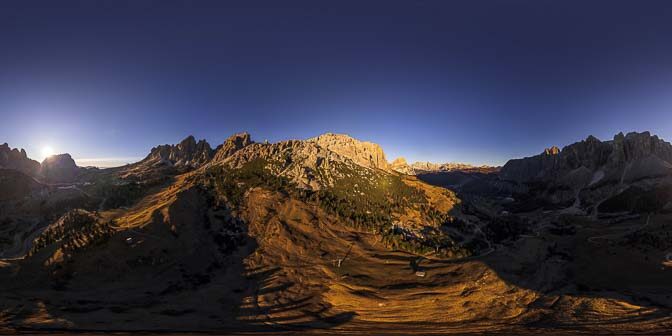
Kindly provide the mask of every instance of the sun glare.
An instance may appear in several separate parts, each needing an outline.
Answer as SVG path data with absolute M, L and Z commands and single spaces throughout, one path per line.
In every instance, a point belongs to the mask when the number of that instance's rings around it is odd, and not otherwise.
M 54 154 L 54 151 L 52 147 L 50 146 L 44 146 L 41 151 L 43 158 L 46 158 Z

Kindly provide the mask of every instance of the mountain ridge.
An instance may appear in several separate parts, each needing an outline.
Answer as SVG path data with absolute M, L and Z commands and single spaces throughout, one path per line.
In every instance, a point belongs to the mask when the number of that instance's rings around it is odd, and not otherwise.
M 503 172 L 509 176 L 531 176 L 530 180 L 508 181 L 497 173 L 471 172 L 459 165 L 446 165 L 444 170 L 415 176 L 393 170 L 405 160 L 382 166 L 383 148 L 361 145 L 356 139 L 334 134 L 320 141 L 312 139 L 254 143 L 248 133 L 237 133 L 214 149 L 189 137 L 177 144 L 155 147 L 145 160 L 118 168 L 82 170 L 71 183 L 43 184 L 16 170 L 0 169 L 0 257 L 0 286 L 7 289 L 0 297 L 5 308 L 0 325 L 29 330 L 43 328 L 72 330 L 215 331 L 309 331 L 315 329 L 328 332 L 378 330 L 381 322 L 397 321 L 400 333 L 424 333 L 463 330 L 494 333 L 539 323 L 564 331 L 569 322 L 596 332 L 613 327 L 593 323 L 623 315 L 613 326 L 622 331 L 660 330 L 658 315 L 667 317 L 672 310 L 672 301 L 664 295 L 671 278 L 665 270 L 665 251 L 672 246 L 664 225 L 670 218 L 664 212 L 645 208 L 671 195 L 656 190 L 668 181 L 664 175 L 614 181 L 608 173 L 592 185 L 585 179 L 612 165 L 621 176 L 635 176 L 664 158 L 668 145 L 646 135 L 616 136 L 616 145 L 589 137 L 581 143 L 546 151 L 530 163 L 515 161 Z M 458 189 L 438 187 L 422 180 L 431 174 L 467 176 Z M 568 211 L 598 209 L 599 215 Z M 551 163 L 536 166 L 536 159 Z

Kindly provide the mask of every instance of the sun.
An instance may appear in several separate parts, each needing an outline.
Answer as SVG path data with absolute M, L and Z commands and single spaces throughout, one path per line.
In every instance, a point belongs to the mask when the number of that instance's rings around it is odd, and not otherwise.
M 52 147 L 50 146 L 44 146 L 41 151 L 43 157 L 46 158 L 54 154 L 54 151 Z

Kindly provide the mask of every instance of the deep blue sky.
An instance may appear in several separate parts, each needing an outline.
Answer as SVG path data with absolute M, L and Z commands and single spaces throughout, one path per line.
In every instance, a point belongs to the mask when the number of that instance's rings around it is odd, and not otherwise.
M 345 133 L 382 144 L 390 160 L 401 154 L 409 160 L 453 161 L 502 164 L 509 158 L 538 154 L 549 145 L 565 145 L 592 135 L 609 140 L 617 131 L 648 130 L 672 140 L 672 1 L 338 1 L 22 1 L 0 1 L 0 142 L 27 149 L 30 155 L 39 159 L 41 146 L 50 145 L 77 158 L 123 158 L 144 156 L 153 145 L 177 142 L 190 133 L 216 146 L 232 133 L 248 130 L 257 141 L 310 137 L 327 131 Z

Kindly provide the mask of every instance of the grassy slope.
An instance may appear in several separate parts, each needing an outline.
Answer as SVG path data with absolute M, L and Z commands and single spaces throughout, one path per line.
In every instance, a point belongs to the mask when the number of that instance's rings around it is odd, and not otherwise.
M 271 161 L 256 159 L 237 169 L 215 166 L 205 172 L 204 183 L 235 207 L 241 202 L 247 190 L 256 187 L 283 193 L 301 201 L 318 205 L 328 213 L 338 216 L 344 225 L 378 234 L 389 247 L 416 253 L 436 253 L 446 256 L 465 256 L 478 252 L 479 244 L 466 245 L 459 242 L 471 242 L 465 238 L 473 234 L 455 215 L 460 213 L 460 201 L 452 191 L 428 185 L 412 177 L 408 177 L 365 168 L 337 163 L 332 163 L 331 172 L 316 171 L 317 179 L 331 181 L 318 191 L 299 189 L 286 177 L 271 173 L 278 170 Z

